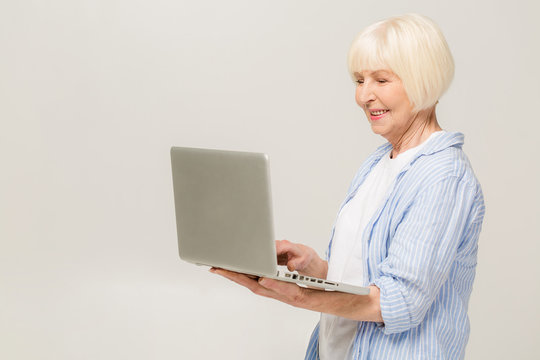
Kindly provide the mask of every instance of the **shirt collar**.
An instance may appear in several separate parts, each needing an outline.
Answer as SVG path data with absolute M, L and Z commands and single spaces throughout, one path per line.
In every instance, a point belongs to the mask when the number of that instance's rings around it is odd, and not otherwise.
M 410 163 L 412 163 L 421 156 L 426 155 L 430 155 L 448 148 L 451 147 L 457 147 L 461 148 L 464 143 L 464 135 L 459 132 L 447 132 L 445 131 L 427 143 L 413 158 Z M 393 146 L 388 142 L 378 147 L 373 155 L 373 159 L 376 164 Z

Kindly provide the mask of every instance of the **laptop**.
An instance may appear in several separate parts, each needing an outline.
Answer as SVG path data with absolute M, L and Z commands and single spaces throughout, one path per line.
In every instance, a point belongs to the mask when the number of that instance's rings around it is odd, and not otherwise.
M 171 147 L 171 159 L 179 254 L 181 259 L 194 264 L 221 268 L 258 277 L 265 277 L 320 289 L 363 295 L 369 294 L 369 288 L 320 279 L 278 269 L 275 244 L 268 155 L 260 153 L 179 147 Z

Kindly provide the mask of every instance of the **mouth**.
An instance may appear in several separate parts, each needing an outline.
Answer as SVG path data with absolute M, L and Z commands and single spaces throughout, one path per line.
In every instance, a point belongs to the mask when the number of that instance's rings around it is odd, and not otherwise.
M 371 120 L 373 121 L 378 120 L 385 116 L 386 114 L 389 110 L 387 109 L 371 109 L 373 110 L 369 110 Z

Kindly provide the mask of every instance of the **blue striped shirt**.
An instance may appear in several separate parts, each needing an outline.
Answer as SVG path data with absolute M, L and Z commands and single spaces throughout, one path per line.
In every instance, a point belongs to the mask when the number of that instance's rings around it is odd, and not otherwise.
M 470 331 L 467 309 L 475 273 L 478 239 L 484 215 L 484 203 L 481 187 L 462 148 L 464 137 L 462 133 L 444 133 L 431 141 L 415 155 L 411 161 L 398 175 L 387 198 L 367 225 L 362 236 L 363 246 L 364 285 L 373 284 L 380 288 L 380 300 L 383 323 L 359 322 L 353 346 L 354 359 L 463 359 Z M 354 196 L 358 188 L 383 155 L 391 149 L 391 143 L 386 143 L 378 148 L 364 163 L 354 178 L 342 207 Z M 318 324 L 312 333 L 305 359 L 318 359 L 318 345 L 319 327 Z M 327 255 L 329 260 L 334 230 L 333 228 Z

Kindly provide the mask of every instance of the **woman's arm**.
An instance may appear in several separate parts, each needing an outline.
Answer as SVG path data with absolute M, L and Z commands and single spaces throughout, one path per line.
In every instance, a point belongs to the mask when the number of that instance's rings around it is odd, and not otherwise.
M 370 295 L 356 295 L 333 291 L 328 291 L 303 288 L 295 284 L 266 278 L 261 278 L 257 280 L 251 278 L 243 274 L 233 272 L 222 269 L 213 268 L 209 271 L 223 276 L 247 288 L 257 295 L 263 296 L 275 299 L 293 306 L 310 310 L 339 316 L 359 321 L 364 321 L 383 322 L 380 305 L 380 292 L 378 287 L 374 286 L 370 286 Z
M 265 278 L 261 278 L 257 280 L 242 274 L 221 269 L 213 268 L 211 272 L 221 275 L 249 289 L 255 294 L 275 299 L 293 306 L 318 312 L 322 312 L 360 321 L 382 321 L 380 306 L 379 289 L 375 286 L 371 286 L 370 295 L 356 295 L 333 291 L 326 291 L 318 289 L 304 288 L 291 283 Z M 328 263 L 317 255 L 314 249 L 304 245 L 295 243 L 285 240 L 277 240 L 276 245 L 276 251 L 279 265 L 286 265 L 290 271 L 297 271 L 301 274 L 326 279 L 328 267 Z
M 453 268 L 458 272 L 454 287 L 458 289 L 466 284 L 476 264 L 476 247 L 484 209 L 482 194 L 475 183 L 463 181 L 461 177 L 447 176 L 442 180 L 427 187 L 418 195 L 400 222 L 393 236 L 385 258 L 376 268 L 371 283 L 381 290 L 380 306 L 385 325 L 383 331 L 389 335 L 407 331 L 421 324 L 436 298 L 440 295 L 440 290 L 447 281 Z

